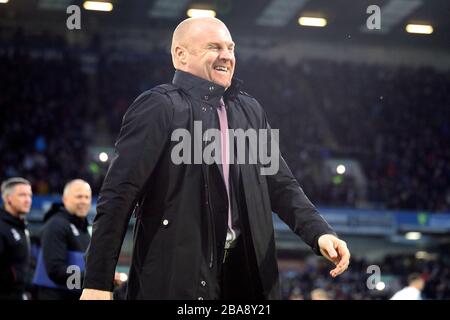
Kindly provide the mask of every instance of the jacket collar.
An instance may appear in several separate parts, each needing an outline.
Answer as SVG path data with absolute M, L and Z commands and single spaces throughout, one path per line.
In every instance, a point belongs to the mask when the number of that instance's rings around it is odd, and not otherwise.
M 84 230 L 88 227 L 88 222 L 87 218 L 81 218 L 73 214 L 69 213 L 62 203 L 53 203 L 51 208 L 46 214 L 44 218 L 44 222 L 48 220 L 54 215 L 59 215 L 73 224 L 78 228 Z
M 0 208 L 0 219 L 10 225 L 24 229 L 26 225 L 24 219 L 19 218 L 12 215 L 3 208 Z
M 83 230 L 87 230 L 88 224 L 87 218 L 81 218 L 75 215 L 70 213 L 63 207 L 62 211 L 61 212 L 64 217 L 71 223 L 77 227 L 79 229 Z
M 240 88 L 242 84 L 242 80 L 235 78 L 232 79 L 232 84 L 227 90 L 222 86 L 191 74 L 180 70 L 176 70 L 172 83 L 182 89 L 191 96 L 204 102 L 215 106 L 219 105 L 220 98 L 223 96 L 225 101 L 232 100 L 237 97 Z

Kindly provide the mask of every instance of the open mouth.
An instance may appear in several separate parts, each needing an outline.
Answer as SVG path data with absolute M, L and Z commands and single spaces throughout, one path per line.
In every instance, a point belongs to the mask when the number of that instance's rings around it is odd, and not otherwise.
M 215 66 L 214 69 L 215 70 L 219 72 L 226 73 L 228 72 L 228 68 L 224 66 Z

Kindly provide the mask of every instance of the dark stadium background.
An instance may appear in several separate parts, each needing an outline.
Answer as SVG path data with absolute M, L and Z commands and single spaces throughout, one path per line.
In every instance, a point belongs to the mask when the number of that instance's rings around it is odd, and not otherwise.
M 213 9 L 229 28 L 237 45 L 237 77 L 244 79 L 244 90 L 256 97 L 265 109 L 273 128 L 280 129 L 281 151 L 308 196 L 348 245 L 353 255 L 349 271 L 336 279 L 329 277 L 330 264 L 315 256 L 274 216 L 284 299 L 310 299 L 311 290 L 324 288 L 332 299 L 387 299 L 404 285 L 408 274 L 419 271 L 427 281 L 423 296 L 427 299 L 450 299 L 450 2 L 443 0 L 335 0 L 264 0 L 258 1 L 114 0 L 112 12 L 96 12 L 83 9 L 83 1 L 57 0 L 11 0 L 0 5 L 0 179 L 21 175 L 33 183 L 33 209 L 27 218 L 33 235 L 40 229 L 42 216 L 53 201 L 58 201 L 65 182 L 74 178 L 86 178 L 97 195 L 113 152 L 113 146 L 124 112 L 138 94 L 158 84 L 171 81 L 174 72 L 169 53 L 171 33 L 190 8 Z M 81 8 L 81 30 L 68 30 L 66 8 L 73 3 Z M 381 30 L 368 30 L 366 9 L 371 5 L 381 6 Z M 132 220 L 117 269 L 126 273 L 131 252 Z M 301 16 L 326 17 L 327 25 L 322 28 L 300 26 L 296 20 Z M 408 34 L 404 28 L 409 22 L 433 25 L 433 34 Z M 381 279 L 374 290 L 367 286 L 373 264 L 380 267 Z M 89 218 L 95 214 L 95 201 Z

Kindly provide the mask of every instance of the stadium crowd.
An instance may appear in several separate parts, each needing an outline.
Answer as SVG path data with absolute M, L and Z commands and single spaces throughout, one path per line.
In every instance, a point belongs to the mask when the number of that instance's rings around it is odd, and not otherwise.
M 313 257 L 303 260 L 296 260 L 301 263 L 294 268 L 284 270 L 281 274 L 282 291 L 283 299 L 302 300 L 314 299 L 312 292 L 316 290 L 323 290 L 326 294 L 326 299 L 335 300 L 383 300 L 390 299 L 396 291 L 407 285 L 407 275 L 418 272 L 425 282 L 425 286 L 421 294 L 422 299 L 436 299 L 441 300 L 450 299 L 450 256 L 443 254 L 434 259 L 417 259 L 415 255 L 402 254 L 386 255 L 381 261 L 366 261 L 365 259 L 353 258 L 351 268 L 343 275 L 332 280 L 327 273 L 330 267 L 326 261 Z M 367 285 L 371 283 L 369 278 L 373 273 L 368 267 L 372 265 L 380 266 L 381 280 L 385 285 L 384 287 L 372 287 Z
M 368 185 L 364 202 L 383 208 L 440 211 L 450 211 L 450 187 L 447 180 L 450 175 L 450 96 L 447 89 L 450 84 L 450 73 L 424 68 L 383 66 L 321 60 L 303 60 L 291 67 L 282 61 L 269 61 L 256 58 L 240 61 L 236 75 L 244 80 L 244 89 L 256 97 L 264 107 L 273 128 L 280 128 L 281 151 L 311 200 L 318 205 L 358 206 L 357 187 L 349 174 L 338 184 L 331 176 L 323 177 L 321 164 L 329 158 L 354 158 L 362 165 Z M 56 193 L 68 178 L 78 176 L 90 182 L 96 195 L 106 168 L 96 177 L 91 170 L 92 159 L 88 153 L 88 146 L 94 143 L 97 135 L 107 135 L 111 147 L 118 133 L 123 114 L 137 95 L 159 83 L 170 81 L 173 73 L 169 55 L 160 49 L 146 55 L 125 55 L 115 52 L 97 53 L 97 63 L 90 73 L 86 73 L 85 59 L 76 54 L 68 54 L 62 44 L 50 54 L 36 55 L 18 39 L 21 49 L 3 50 L 0 54 L 0 66 L 2 94 L 0 98 L 0 121 L 4 133 L 0 138 L 0 169 L 4 178 L 16 175 L 24 176 L 32 182 L 36 194 Z

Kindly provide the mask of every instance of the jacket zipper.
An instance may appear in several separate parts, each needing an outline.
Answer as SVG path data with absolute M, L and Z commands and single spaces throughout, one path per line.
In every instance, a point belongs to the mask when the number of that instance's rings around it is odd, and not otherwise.
M 210 229 L 208 233 L 209 247 L 209 252 L 210 256 L 209 263 L 210 270 L 213 266 L 214 262 L 214 257 L 215 237 L 215 232 L 212 206 L 209 189 L 208 182 L 209 184 L 209 178 L 208 169 L 207 169 L 205 164 L 202 164 L 202 167 L 203 175 L 205 179 L 205 186 L 206 198 L 208 202 L 209 220 L 209 227 Z M 202 142 L 202 150 L 203 150 L 207 142 L 203 141 Z M 210 120 L 212 119 L 208 118 L 205 120 L 212 121 Z
M 210 258 L 209 267 L 211 268 L 213 267 L 214 259 L 214 253 L 215 237 L 215 233 L 213 216 L 213 212 L 211 202 L 210 194 L 208 189 L 208 185 L 206 183 L 206 190 L 205 190 L 207 194 L 209 213 L 210 230 L 211 238 L 209 242 L 210 246 Z

